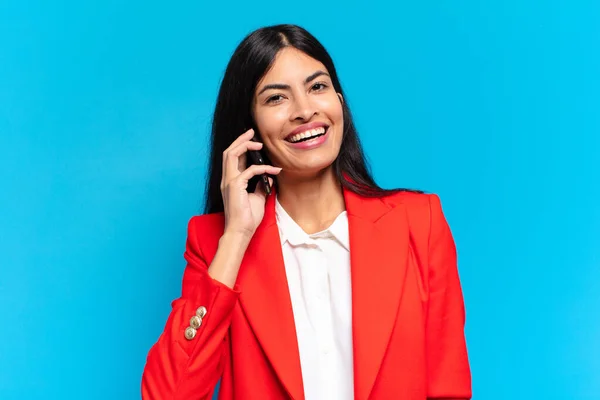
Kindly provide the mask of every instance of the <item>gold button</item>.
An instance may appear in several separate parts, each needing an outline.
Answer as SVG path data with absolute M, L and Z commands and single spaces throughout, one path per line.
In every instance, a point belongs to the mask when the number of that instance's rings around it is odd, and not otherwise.
M 185 331 L 185 338 L 188 340 L 193 340 L 197 332 L 196 329 L 192 328 L 193 327 L 188 327 Z
M 196 314 L 196 315 L 200 317 L 200 318 L 204 318 L 207 313 L 207 311 L 206 307 L 202 306 L 201 306 L 197 309 Z
M 197 329 L 201 326 L 202 322 L 202 318 L 198 317 L 200 316 L 194 315 L 190 320 L 190 326 L 195 329 Z

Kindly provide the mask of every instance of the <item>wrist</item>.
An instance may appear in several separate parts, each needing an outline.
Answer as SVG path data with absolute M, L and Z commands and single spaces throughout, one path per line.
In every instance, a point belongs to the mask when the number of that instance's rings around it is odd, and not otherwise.
M 234 250 L 241 251 L 241 253 L 244 253 L 250 242 L 252 237 L 250 233 L 237 232 L 229 231 L 225 231 L 221 237 L 219 241 L 219 247 L 223 247 L 229 250 Z
M 214 279 L 227 286 L 233 288 L 235 284 L 240 267 L 246 250 L 250 241 L 250 237 L 248 235 L 232 232 L 228 232 L 223 234 L 219 240 L 218 248 L 214 257 L 208 270 L 209 275 Z

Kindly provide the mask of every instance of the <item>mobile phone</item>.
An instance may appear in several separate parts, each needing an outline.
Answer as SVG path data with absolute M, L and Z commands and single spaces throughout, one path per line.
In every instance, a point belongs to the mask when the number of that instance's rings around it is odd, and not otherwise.
M 265 164 L 264 158 L 259 150 L 248 150 L 248 154 L 253 164 L 261 165 Z M 266 194 L 269 195 L 271 194 L 271 186 L 268 178 L 268 174 L 263 173 L 260 178 L 264 186 Z M 255 135 L 251 140 L 257 142 L 258 142 Z

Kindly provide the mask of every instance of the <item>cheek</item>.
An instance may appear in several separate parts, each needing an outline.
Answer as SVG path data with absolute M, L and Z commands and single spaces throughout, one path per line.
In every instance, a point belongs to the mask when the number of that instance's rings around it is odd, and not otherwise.
M 261 110 L 256 113 L 255 118 L 258 130 L 263 137 L 279 137 L 287 119 L 287 113 L 284 107 L 274 107 L 272 108 L 266 108 Z
M 343 127 L 343 108 L 341 104 L 337 104 L 334 111 L 334 116 L 331 118 L 334 118 L 337 123 L 340 124 L 341 127 Z
M 339 125 L 343 124 L 343 111 L 342 104 L 336 94 L 332 96 L 327 98 L 328 99 L 323 99 L 320 103 L 319 108 L 323 111 L 331 121 Z

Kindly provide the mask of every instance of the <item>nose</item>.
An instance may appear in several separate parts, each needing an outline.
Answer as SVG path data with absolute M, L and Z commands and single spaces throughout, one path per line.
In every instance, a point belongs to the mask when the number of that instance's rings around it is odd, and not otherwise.
M 318 114 L 317 108 L 310 100 L 309 96 L 307 94 L 303 94 L 299 96 L 295 96 L 293 108 L 292 112 L 290 115 L 290 120 L 296 120 L 307 121 L 311 119 L 314 115 Z

